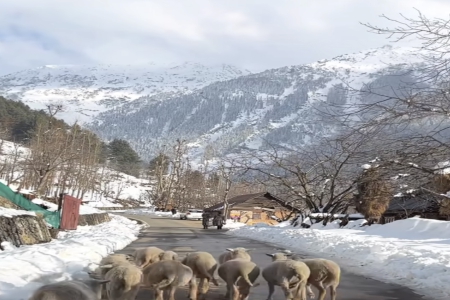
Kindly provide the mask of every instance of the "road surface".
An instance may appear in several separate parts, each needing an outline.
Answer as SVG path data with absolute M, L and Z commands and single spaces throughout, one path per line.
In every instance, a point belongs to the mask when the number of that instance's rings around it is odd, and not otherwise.
M 180 220 L 167 218 L 136 215 L 123 215 L 133 219 L 139 219 L 149 224 L 150 227 L 142 231 L 138 239 L 118 253 L 132 253 L 136 247 L 155 246 L 165 250 L 172 250 L 178 253 L 181 259 L 187 252 L 200 251 L 206 251 L 211 253 L 216 259 L 226 248 L 243 247 L 251 249 L 252 260 L 262 269 L 270 263 L 270 258 L 264 254 L 277 252 L 276 246 L 269 244 L 224 234 L 224 230 L 220 231 L 213 227 L 207 230 L 202 229 L 201 221 Z M 349 273 L 344 270 L 341 278 L 341 282 L 337 290 L 337 300 L 391 300 L 395 299 L 410 300 L 431 300 L 416 294 L 408 288 L 392 284 L 388 284 Z M 251 289 L 250 300 L 266 300 L 268 293 L 267 285 L 262 277 L 259 277 L 261 285 Z M 224 300 L 225 284 L 216 274 L 220 286 L 216 287 L 212 284 L 206 300 L 219 299 Z M 141 290 L 136 300 L 147 300 L 154 299 L 152 293 L 147 290 Z M 180 288 L 176 296 L 176 300 L 187 300 L 187 288 Z M 274 300 L 281 300 L 285 298 L 278 286 L 274 295 Z

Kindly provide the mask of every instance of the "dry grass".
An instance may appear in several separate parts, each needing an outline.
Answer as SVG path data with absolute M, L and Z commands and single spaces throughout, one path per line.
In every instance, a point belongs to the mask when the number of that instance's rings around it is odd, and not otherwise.
M 5 198 L 1 197 L 0 198 L 0 207 L 8 208 L 13 209 L 21 209 L 21 208 L 9 200 Z
M 367 169 L 360 176 L 357 189 L 359 194 L 355 198 L 355 205 L 357 210 L 366 217 L 367 220 L 371 219 L 375 219 L 379 220 L 389 206 L 390 201 L 392 197 L 392 188 L 388 181 L 382 178 L 378 170 L 374 169 Z

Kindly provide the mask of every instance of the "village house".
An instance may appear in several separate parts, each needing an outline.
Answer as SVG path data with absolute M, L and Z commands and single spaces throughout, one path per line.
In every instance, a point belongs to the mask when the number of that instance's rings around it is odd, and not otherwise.
M 265 223 L 270 225 L 274 225 L 287 218 L 293 218 L 299 210 L 282 200 L 267 192 L 261 192 L 263 193 L 245 194 L 234 197 L 228 200 L 229 206 L 227 219 L 232 219 L 236 218 L 239 222 L 251 225 L 258 223 Z M 223 202 L 204 209 L 214 214 L 224 209 L 224 202 Z
M 441 204 L 444 197 L 426 192 L 427 191 L 417 191 L 413 193 L 395 195 L 392 199 L 387 209 L 383 215 L 381 223 L 386 224 L 394 221 L 408 218 L 416 216 L 420 216 L 421 218 L 432 219 L 449 220 L 448 216 L 442 213 L 442 208 Z

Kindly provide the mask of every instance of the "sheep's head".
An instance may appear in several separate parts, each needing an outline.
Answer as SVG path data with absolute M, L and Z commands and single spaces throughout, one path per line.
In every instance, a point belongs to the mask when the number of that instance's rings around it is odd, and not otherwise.
M 81 280 L 81 282 L 88 286 L 97 296 L 97 299 L 101 299 L 101 286 L 107 283 L 111 281 L 109 280 L 97 279 L 93 279 L 93 278 L 91 279 Z
M 248 252 L 252 250 L 244 248 L 240 247 L 237 247 L 239 248 L 227 248 L 226 250 L 230 252 L 231 253 L 231 257 L 232 259 L 241 258 L 251 260 L 251 258 Z
M 241 247 L 236 247 L 238 248 L 226 248 L 226 250 L 232 252 L 238 250 L 246 252 L 250 252 L 252 250 L 250 249 L 249 249 Z
M 125 255 L 126 259 L 126 260 L 130 261 L 134 261 L 135 260 L 135 256 L 132 254 L 127 254 Z
M 178 258 L 178 254 L 174 252 L 169 250 L 170 251 L 165 251 L 159 254 L 159 258 L 161 261 L 166 260 L 177 260 Z
M 289 256 L 293 255 L 290 253 L 274 253 L 272 254 L 266 253 L 266 255 L 271 257 L 272 259 L 272 261 L 287 260 Z

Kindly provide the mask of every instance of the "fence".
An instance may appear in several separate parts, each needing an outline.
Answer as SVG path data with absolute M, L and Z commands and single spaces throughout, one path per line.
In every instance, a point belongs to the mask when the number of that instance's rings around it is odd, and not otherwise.
M 36 213 L 42 214 L 46 222 L 54 228 L 60 228 L 60 215 L 58 211 L 49 211 L 32 202 L 24 197 L 20 194 L 13 191 L 7 186 L 1 183 L 0 184 L 0 196 L 7 199 L 25 210 L 32 211 Z

